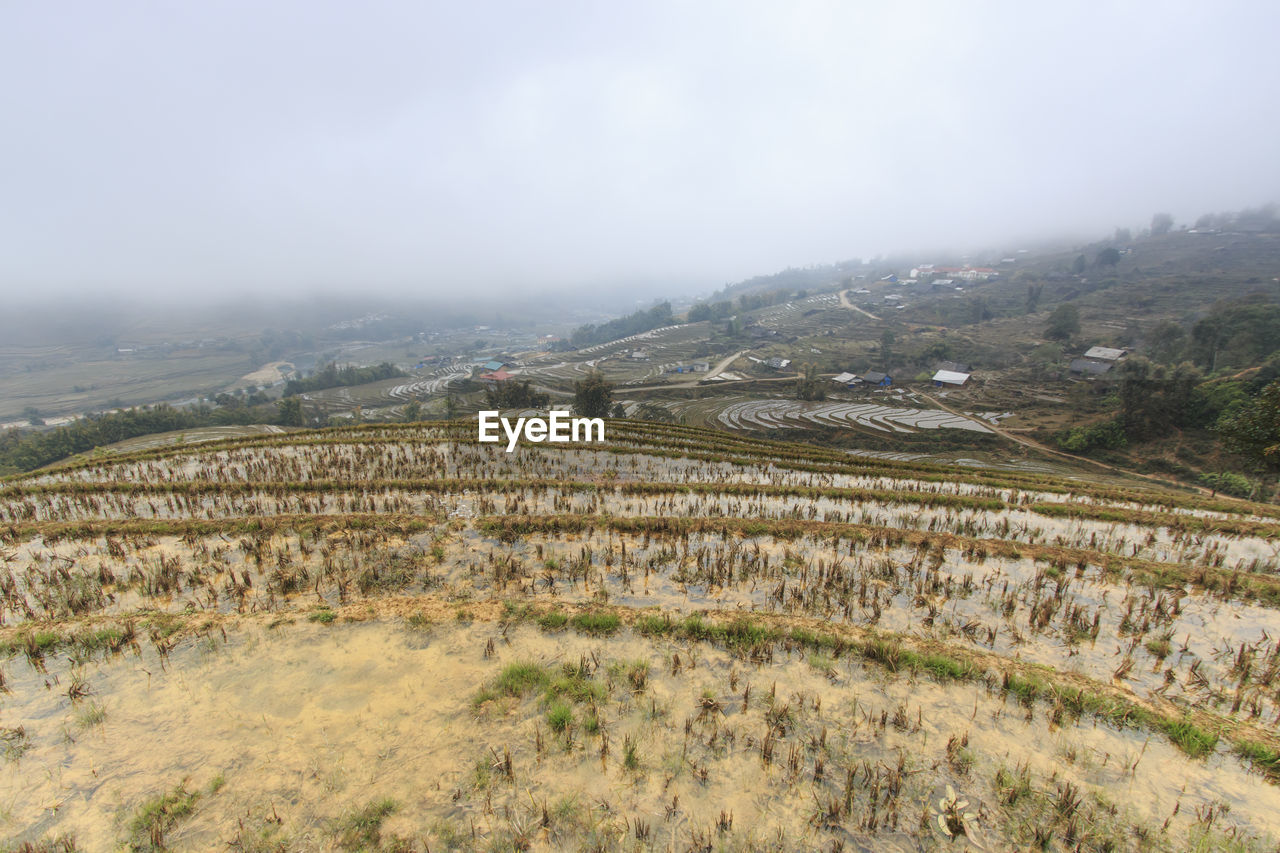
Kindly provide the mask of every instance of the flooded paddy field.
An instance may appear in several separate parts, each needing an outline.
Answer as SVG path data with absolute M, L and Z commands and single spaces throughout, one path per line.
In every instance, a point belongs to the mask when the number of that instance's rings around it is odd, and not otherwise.
M 42 849 L 601 849 L 606 850 L 1273 849 L 1280 834 L 1280 515 L 1275 506 L 832 452 L 683 428 L 619 424 L 606 448 L 526 446 L 511 454 L 475 443 L 467 425 L 401 426 L 256 436 L 87 461 L 0 484 L 0 835 Z
M 645 481 L 641 486 L 613 483 L 571 482 L 549 477 L 533 481 L 460 480 L 452 484 L 435 479 L 416 489 L 399 481 L 344 485 L 328 484 L 316 489 L 274 487 L 201 489 L 99 490 L 74 494 L 47 493 L 0 505 L 0 521 L 48 521 L 69 522 L 134 519 L 222 519 L 256 516 L 362 513 L 432 515 L 443 510 L 455 515 L 531 514 L 634 515 L 682 518 L 745 518 L 812 521 L 951 533 L 970 537 L 1088 549 L 1102 553 L 1175 563 L 1200 564 L 1271 573 L 1280 572 L 1280 524 L 1265 520 L 1215 524 L 1191 523 L 1175 516 L 1153 526 L 1102 519 L 1071 517 L 1076 507 L 1056 502 L 1009 504 L 999 499 L 934 503 L 928 496 L 916 499 L 890 489 L 816 487 L 786 483 L 725 494 L 713 488 L 691 490 L 689 483 Z

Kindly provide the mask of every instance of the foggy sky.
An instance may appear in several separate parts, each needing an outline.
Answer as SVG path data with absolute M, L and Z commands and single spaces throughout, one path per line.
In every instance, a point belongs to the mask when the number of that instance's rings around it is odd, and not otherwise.
M 470 295 L 485 285 L 501 289 L 609 285 L 706 288 L 779 269 L 917 247 L 1005 245 L 1054 234 L 1099 238 L 1116 226 L 1141 227 L 1159 210 L 1179 220 L 1280 199 L 1276 104 L 1280 104 L 1280 5 L 1271 2 L 1033 3 L 935 2 L 347 3 L 294 0 L 151 3 L 90 1 L 0 3 L 0 290 L 9 294 L 370 289 Z

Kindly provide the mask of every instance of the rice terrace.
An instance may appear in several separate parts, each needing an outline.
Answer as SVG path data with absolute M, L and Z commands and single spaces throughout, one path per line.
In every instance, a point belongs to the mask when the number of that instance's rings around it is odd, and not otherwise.
M 610 420 L 607 444 L 478 444 L 473 422 L 366 426 L 252 436 L 89 459 L 7 480 L 0 491 L 3 686 L 0 799 L 21 843 L 73 838 L 79 849 L 823 849 L 1272 849 L 1280 827 L 1280 646 L 1271 628 L 1280 599 L 1280 511 L 1273 505 L 1008 472 L 871 458 L 676 425 Z
M 0 235 L 0 853 L 1013 853 L 1280 853 L 1280 158 L 1279 3 L 955 3 L 442 3 L 5 3 L 0 31 Z

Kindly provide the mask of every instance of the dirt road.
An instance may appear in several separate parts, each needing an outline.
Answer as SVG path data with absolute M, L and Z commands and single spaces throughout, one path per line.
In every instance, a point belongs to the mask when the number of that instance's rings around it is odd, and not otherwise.
M 848 298 L 848 290 L 841 290 L 839 296 L 840 303 L 842 307 L 862 314 L 874 320 L 880 320 L 881 318 L 853 304 Z
M 1009 440 L 1048 455 L 1068 460 L 1074 463 L 1085 463 L 1112 473 L 1134 478 L 1138 478 L 1165 487 L 1175 487 L 1190 488 L 1202 494 L 1209 494 L 1209 490 L 1189 484 L 1179 483 L 1148 475 L 1056 450 L 1032 439 L 1016 435 L 996 425 L 983 421 L 985 425 L 995 433 Z M 936 398 L 922 392 L 917 392 L 919 396 L 941 409 L 962 417 L 967 417 L 962 413 L 944 404 Z
M 678 383 L 629 386 L 620 386 L 614 389 L 620 394 L 638 391 L 686 388 L 698 387 L 705 379 L 718 375 L 722 372 L 731 364 L 746 353 L 746 350 L 742 350 L 721 360 L 710 368 L 703 378 L 693 378 Z M 757 380 L 745 380 L 749 381 L 759 381 Z

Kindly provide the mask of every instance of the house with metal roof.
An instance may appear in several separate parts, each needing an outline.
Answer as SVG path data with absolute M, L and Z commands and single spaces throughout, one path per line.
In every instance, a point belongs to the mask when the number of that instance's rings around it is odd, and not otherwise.
M 947 370 L 938 370 L 931 379 L 936 387 L 950 386 L 953 387 L 962 387 L 967 383 L 970 378 L 971 374 L 967 373 Z
M 1070 372 L 1078 374 L 1095 376 L 1107 373 L 1113 366 L 1112 362 L 1103 361 L 1099 361 L 1083 358 L 1079 358 L 1073 360 L 1070 364 Z

